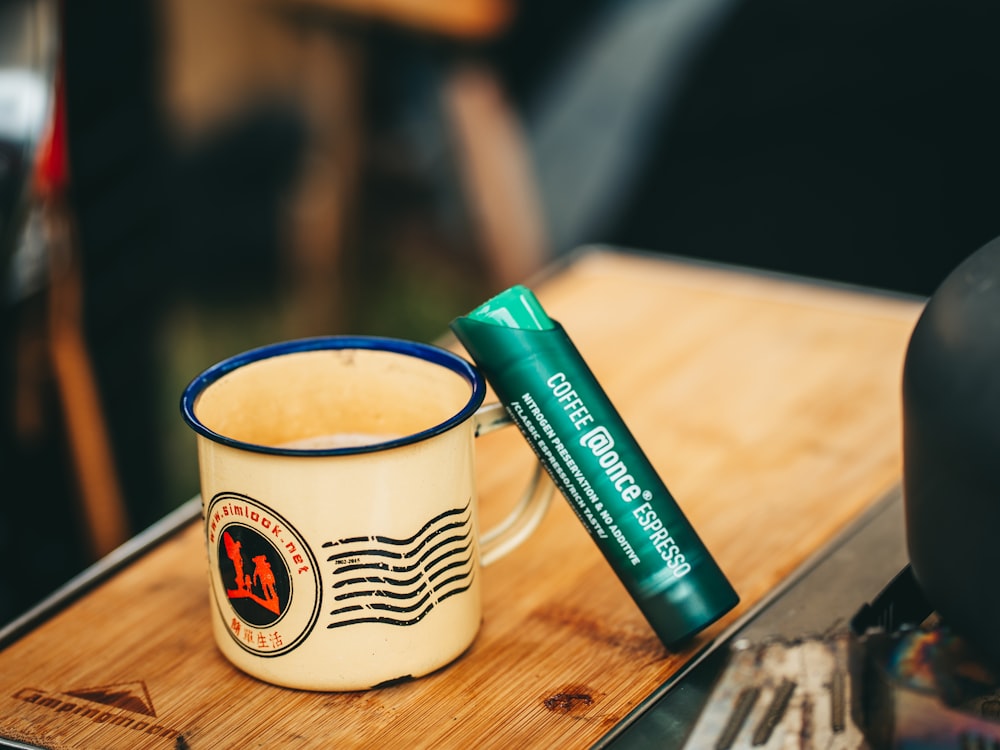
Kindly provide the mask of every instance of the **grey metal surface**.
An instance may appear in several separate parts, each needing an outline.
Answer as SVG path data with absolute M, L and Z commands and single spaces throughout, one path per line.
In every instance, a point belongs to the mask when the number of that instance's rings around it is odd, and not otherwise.
M 872 600 L 907 563 L 901 490 L 896 489 L 798 571 L 785 586 L 721 636 L 693 666 L 664 685 L 595 746 L 623 750 L 637 750 L 641 748 L 682 748 L 724 667 L 733 644 L 746 640 L 757 643 L 773 639 L 792 639 L 827 634 L 846 626 L 852 615 L 865 603 Z

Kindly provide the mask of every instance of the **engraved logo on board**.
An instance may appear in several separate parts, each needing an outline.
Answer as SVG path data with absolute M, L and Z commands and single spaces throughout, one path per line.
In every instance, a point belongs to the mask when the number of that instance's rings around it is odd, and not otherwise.
M 12 697 L 39 708 L 48 710 L 62 717 L 71 717 L 101 725 L 126 729 L 150 736 L 172 739 L 177 747 L 186 746 L 179 730 L 157 722 L 157 714 L 145 683 L 140 681 L 52 692 L 36 688 L 25 687 L 17 691 Z M 43 725 L 38 728 L 44 732 Z
M 140 681 L 124 684 L 118 684 L 70 690 L 66 694 L 75 697 L 106 705 L 125 709 L 134 713 L 144 714 L 156 718 L 156 713 L 145 683 Z
M 258 500 L 239 493 L 223 492 L 215 495 L 206 507 L 205 520 L 216 604 L 231 637 L 244 650 L 266 658 L 288 653 L 302 643 L 315 626 L 321 606 L 321 592 L 319 570 L 314 556 L 300 533 L 279 514 Z

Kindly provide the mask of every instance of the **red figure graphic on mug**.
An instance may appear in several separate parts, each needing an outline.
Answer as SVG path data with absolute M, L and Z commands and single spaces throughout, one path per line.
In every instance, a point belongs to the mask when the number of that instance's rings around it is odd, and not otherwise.
M 252 558 L 255 565 L 253 577 L 253 583 L 255 584 L 259 581 L 264 593 L 264 597 L 268 602 L 272 602 L 277 609 L 278 603 L 278 599 L 275 587 L 276 580 L 271 568 L 264 555 L 259 555 Z
M 276 578 L 271 565 L 265 554 L 258 554 L 251 558 L 254 565 L 252 577 L 244 572 L 244 562 L 241 542 L 233 539 L 228 531 L 223 533 L 223 540 L 227 556 L 233 564 L 235 574 L 232 579 L 236 588 L 227 588 L 227 594 L 230 599 L 250 599 L 276 615 L 281 615 L 281 601 L 275 586 Z
M 243 561 L 241 551 L 242 545 L 240 541 L 235 541 L 229 533 L 225 532 L 223 536 L 227 555 L 234 565 L 237 590 L 241 591 L 249 588 L 249 585 L 245 585 L 243 569 Z

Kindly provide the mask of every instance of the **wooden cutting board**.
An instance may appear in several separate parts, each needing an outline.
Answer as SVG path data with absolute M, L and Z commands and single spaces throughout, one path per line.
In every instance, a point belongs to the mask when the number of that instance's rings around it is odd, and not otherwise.
M 484 571 L 484 618 L 481 633 L 466 654 L 448 668 L 410 683 L 361 693 L 317 694 L 272 687 L 235 671 L 217 652 L 210 633 L 206 562 L 199 524 L 194 521 L 0 652 L 0 736 L 53 748 L 129 748 L 536 747 L 585 747 L 597 741 L 704 646 L 900 480 L 901 463 L 900 386 L 904 350 L 922 305 L 917 301 L 633 253 L 592 249 L 533 285 L 546 309 L 564 325 L 651 460 L 742 597 L 739 607 L 680 654 L 664 650 L 561 496 L 528 543 Z M 478 470 L 484 526 L 501 517 L 528 475 L 533 456 L 514 429 L 481 439 Z

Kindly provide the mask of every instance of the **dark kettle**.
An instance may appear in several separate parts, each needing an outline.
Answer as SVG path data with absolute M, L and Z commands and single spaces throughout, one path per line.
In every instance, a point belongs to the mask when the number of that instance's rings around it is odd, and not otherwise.
M 1000 237 L 973 253 L 947 277 L 929 298 L 910 339 L 903 372 L 903 481 L 907 547 L 913 573 L 929 603 L 943 619 L 991 664 L 1000 667 L 1000 436 Z

